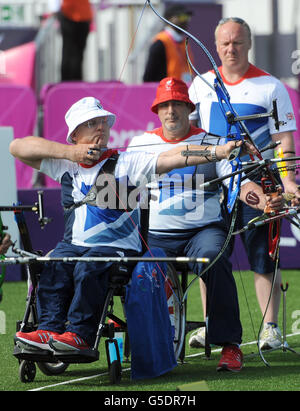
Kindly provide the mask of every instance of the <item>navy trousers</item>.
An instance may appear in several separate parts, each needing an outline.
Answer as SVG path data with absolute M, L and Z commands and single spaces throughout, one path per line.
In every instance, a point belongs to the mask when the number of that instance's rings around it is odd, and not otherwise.
M 112 263 L 100 262 L 50 262 L 45 265 L 41 275 L 38 287 L 37 300 L 39 323 L 38 329 L 42 329 L 62 333 L 66 331 L 74 332 L 80 336 L 91 346 L 94 342 L 108 287 L 108 271 Z M 51 254 L 52 257 L 76 256 L 77 257 L 86 256 L 84 257 L 120 256 L 115 248 L 103 247 L 94 247 L 90 248 L 77 246 L 63 242 L 60 242 Z M 128 252 L 121 250 L 126 255 L 133 255 L 133 252 Z
M 229 258 L 227 249 L 214 265 L 207 272 L 202 278 L 206 284 L 208 303 L 208 341 L 210 344 L 221 345 L 228 343 L 236 343 L 240 344 L 242 340 L 242 328 L 240 320 L 238 298 L 236 286 L 232 271 L 232 265 Z M 227 234 L 224 228 L 220 225 L 210 225 L 191 232 L 179 233 L 172 235 L 158 235 L 153 233 L 149 233 L 148 240 L 150 247 L 160 247 L 170 256 L 208 257 L 212 261 L 217 256 L 225 241 Z M 191 263 L 190 268 L 195 274 L 200 275 L 206 265 L 205 264 Z

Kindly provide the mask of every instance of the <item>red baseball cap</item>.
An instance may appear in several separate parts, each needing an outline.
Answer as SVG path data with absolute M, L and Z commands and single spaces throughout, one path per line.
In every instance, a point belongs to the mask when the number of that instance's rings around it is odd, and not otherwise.
M 151 108 L 152 112 L 158 114 L 158 104 L 166 102 L 171 100 L 182 101 L 188 103 L 191 107 L 191 111 L 195 111 L 195 106 L 189 98 L 188 89 L 187 85 L 183 81 L 173 77 L 167 77 L 161 80 L 157 89 L 156 96 Z

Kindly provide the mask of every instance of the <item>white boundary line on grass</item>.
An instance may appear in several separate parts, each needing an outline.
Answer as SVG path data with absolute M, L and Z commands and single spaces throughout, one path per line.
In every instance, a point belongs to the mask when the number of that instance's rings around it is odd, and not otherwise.
M 49 385 L 42 387 L 37 388 L 29 390 L 27 391 L 40 391 L 48 388 L 52 388 L 58 386 L 65 385 L 69 384 L 83 381 L 96 378 L 99 377 L 104 376 L 108 374 L 108 372 L 104 372 L 104 373 L 94 375 L 86 377 L 78 378 L 79 379 L 74 379 L 58 383 Z M 130 370 L 130 368 L 125 368 L 127 369 L 122 369 L 122 373 L 123 372 Z
M 30 391 L 40 391 L 46 389 L 55 387 L 74 383 L 84 381 L 91 379 L 108 375 L 108 371 L 103 373 L 94 375 L 91 376 L 74 379 L 69 380 L 54 384 L 48 385 L 33 389 L 27 390 Z M 199 352 L 201 353 L 191 354 L 186 356 L 187 358 L 201 356 L 205 354 L 204 352 Z M 246 342 L 240 345 L 243 346 L 252 345 L 257 343 L 257 341 Z M 290 337 L 298 335 L 300 335 L 300 332 L 296 332 L 298 333 L 294 333 L 286 335 L 286 337 Z M 223 349 L 222 348 L 218 348 L 214 350 L 211 351 L 214 352 L 219 352 Z M 128 371 L 132 368 L 125 368 L 127 369 L 122 369 L 122 372 Z

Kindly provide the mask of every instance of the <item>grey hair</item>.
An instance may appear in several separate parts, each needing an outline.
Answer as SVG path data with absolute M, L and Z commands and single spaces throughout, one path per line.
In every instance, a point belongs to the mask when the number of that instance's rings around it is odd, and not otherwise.
M 216 38 L 217 30 L 223 25 L 228 22 L 234 22 L 239 24 L 244 27 L 245 27 L 250 42 L 251 44 L 251 30 L 248 24 L 242 19 L 238 17 L 228 17 L 226 18 L 222 18 L 219 22 L 215 30 L 215 40 Z

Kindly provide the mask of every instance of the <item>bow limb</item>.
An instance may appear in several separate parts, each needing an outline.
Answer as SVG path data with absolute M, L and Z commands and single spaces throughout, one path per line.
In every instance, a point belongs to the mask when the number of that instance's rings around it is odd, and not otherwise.
M 257 341 L 258 351 L 261 359 L 266 366 L 270 366 L 270 365 L 265 358 L 263 354 L 262 350 L 260 346 L 260 336 L 264 323 L 266 315 L 268 311 L 271 300 L 274 290 L 278 273 L 279 265 L 279 239 L 276 243 L 274 250 L 274 256 L 273 260 L 275 261 L 275 268 L 273 274 L 270 293 L 262 319 L 259 328 Z M 280 230 L 280 225 L 279 228 Z M 280 232 L 279 235 L 280 237 Z
M 150 0 L 146 1 L 156 15 L 167 24 L 185 34 L 189 38 L 193 40 L 204 52 L 212 65 L 216 77 L 214 83 L 214 87 L 210 86 L 216 93 L 221 110 L 228 125 L 227 132 L 226 142 L 230 140 L 240 140 L 244 141 L 246 134 L 253 144 L 250 134 L 244 125 L 243 126 L 241 121 L 230 123 L 227 118 L 235 118 L 236 114 L 230 102 L 230 97 L 223 81 L 216 63 L 210 52 L 202 42 L 190 33 L 161 16 L 152 5 Z M 233 175 L 230 182 L 227 207 L 230 213 L 237 198 L 239 193 L 241 181 L 239 175 L 236 179 Z M 241 164 L 240 155 L 241 149 L 237 148 L 233 154 L 234 160 L 230 160 L 233 172 L 241 168 L 240 162 Z M 234 134 L 230 134 L 232 128 L 236 128 Z M 200 75 L 197 71 L 196 75 Z
M 146 0 L 146 1 L 155 14 L 162 20 L 169 25 L 177 30 L 181 31 L 184 34 L 189 38 L 193 40 L 203 51 L 205 53 L 211 64 L 215 73 L 216 78 L 216 82 L 214 86 L 210 85 L 208 86 L 216 91 L 216 83 L 218 86 L 222 91 L 222 96 L 224 96 L 225 100 L 231 100 L 228 92 L 223 81 L 217 65 L 214 59 L 209 51 L 203 43 L 193 35 L 186 30 L 182 28 L 171 22 L 164 17 L 159 14 L 157 10 L 153 7 L 150 0 Z M 196 73 L 201 78 L 203 77 L 198 73 L 192 63 L 191 66 Z M 230 108 L 235 116 L 235 113 L 232 106 L 230 104 Z M 191 62 L 188 56 L 189 63 Z
M 216 76 L 220 82 L 221 83 L 223 83 L 221 76 L 216 63 L 211 54 L 202 42 L 190 33 L 182 28 L 171 22 L 164 17 L 159 14 L 157 10 L 153 7 L 150 0 L 146 0 L 146 1 L 154 13 L 162 20 L 169 25 L 185 34 L 186 36 L 190 38 L 200 47 L 201 47 L 204 52 L 207 56 L 215 72 Z
M 152 6 L 151 1 L 147 0 L 148 4 L 156 15 L 167 24 L 183 33 L 189 38 L 191 39 L 201 48 L 208 58 L 212 66 L 216 76 L 213 88 L 215 90 L 221 110 L 227 123 L 227 133 L 226 142 L 230 140 L 248 140 L 256 149 L 257 157 L 261 160 L 263 159 L 261 154 L 254 142 L 242 118 L 237 115 L 230 101 L 230 96 L 226 88 L 216 63 L 209 51 L 201 41 L 187 31 L 171 22 L 159 14 L 156 9 Z M 233 176 L 230 179 L 227 207 L 229 212 L 231 212 L 239 194 L 241 182 L 241 178 L 239 174 L 237 177 Z M 233 172 L 241 170 L 241 161 L 240 157 L 241 151 L 241 147 L 235 149 L 232 155 L 233 159 L 228 159 L 230 160 Z M 278 119 L 278 115 L 276 101 L 273 101 L 273 109 L 271 113 L 265 114 L 274 117 L 277 129 L 281 123 Z M 277 192 L 277 186 L 273 174 L 268 168 L 266 173 L 271 182 L 274 192 Z M 203 81 L 203 79 L 191 62 L 187 52 L 188 60 L 191 66 L 196 73 Z M 253 160 L 253 156 L 249 156 Z
M 186 39 L 185 45 L 185 49 L 187 58 L 189 65 L 198 77 L 210 88 L 214 91 L 215 91 L 214 87 L 201 75 L 194 65 L 189 55 L 188 46 L 188 39 Z

